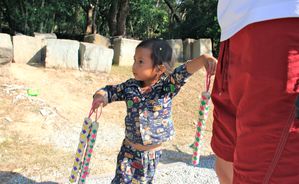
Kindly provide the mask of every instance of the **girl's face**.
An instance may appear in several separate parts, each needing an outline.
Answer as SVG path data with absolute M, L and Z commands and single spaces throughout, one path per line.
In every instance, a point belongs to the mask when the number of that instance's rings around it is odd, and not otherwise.
M 145 86 L 147 86 L 151 84 L 157 79 L 159 73 L 160 73 L 157 67 L 154 67 L 154 63 L 151 57 L 152 52 L 151 49 L 145 48 L 143 48 L 139 47 L 141 48 L 136 48 L 134 58 L 134 63 L 132 67 L 132 71 L 136 80 L 138 80 L 143 81 Z

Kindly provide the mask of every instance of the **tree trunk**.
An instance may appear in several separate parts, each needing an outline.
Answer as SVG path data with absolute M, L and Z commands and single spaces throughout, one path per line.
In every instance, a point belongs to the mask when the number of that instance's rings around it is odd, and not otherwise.
M 178 23 L 182 21 L 181 20 L 180 18 L 176 13 L 174 9 L 169 1 L 170 0 L 164 0 L 164 1 L 167 5 L 171 12 L 171 14 Z
M 86 23 L 87 21 L 85 33 L 86 35 L 88 34 L 92 34 L 92 20 L 94 9 L 94 7 L 91 3 L 88 8 L 86 14 L 87 12 Z
M 39 32 L 42 32 L 40 33 L 44 32 L 44 22 L 43 19 L 40 23 Z M 42 0 L 41 3 L 41 9 L 43 9 L 44 8 L 45 0 Z
M 53 33 L 56 29 L 55 21 L 56 17 L 56 16 L 55 12 L 52 17 L 53 18 L 49 20 L 51 21 L 50 24 L 50 32 Z
M 117 35 L 121 35 L 122 36 L 126 34 L 126 20 L 129 13 L 129 0 L 120 0 L 118 16 L 117 17 Z
M 93 14 L 92 25 L 92 33 L 95 34 L 97 33 L 96 18 L 97 20 L 97 13 L 99 10 L 98 11 L 99 7 L 99 0 L 97 0 L 95 6 Z
M 109 31 L 111 36 L 115 36 L 117 32 L 116 27 L 117 29 L 117 21 L 118 5 L 118 0 L 112 0 L 111 3 L 111 4 L 108 17 L 108 21 Z
M 156 7 L 159 7 L 160 1 L 161 0 L 157 0 Z
M 135 38 L 134 27 L 132 23 L 132 21 L 129 22 L 130 25 L 130 29 L 132 30 L 130 30 L 133 38 L 134 36 Z

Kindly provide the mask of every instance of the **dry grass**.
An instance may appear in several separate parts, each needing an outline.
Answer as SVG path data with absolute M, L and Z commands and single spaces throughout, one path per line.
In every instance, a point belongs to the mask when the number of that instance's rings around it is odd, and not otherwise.
M 67 151 L 60 149 L 51 145 L 43 144 L 37 139 L 43 133 L 50 134 L 52 130 L 44 129 L 43 125 L 41 125 L 44 120 L 40 114 L 37 106 L 31 105 L 22 101 L 16 104 L 12 103 L 13 96 L 6 96 L 2 90 L 0 95 L 0 177 L 2 172 L 16 172 L 29 177 L 34 176 L 36 180 L 43 181 L 52 179 L 67 178 L 73 161 L 74 151 Z M 110 74 L 92 73 L 69 70 L 64 71 L 52 69 L 37 68 L 25 65 L 21 65 L 13 64 L 10 69 L 7 69 L 0 74 L 0 86 L 3 84 L 13 84 L 24 85 L 30 87 L 37 87 L 41 89 L 39 97 L 46 101 L 49 106 L 56 108 L 58 112 L 71 126 L 81 124 L 83 118 L 78 122 L 78 117 L 83 117 L 87 114 L 90 107 L 93 92 L 98 88 L 108 84 L 116 84 L 124 81 L 131 77 L 131 67 L 125 67 L 113 66 Z M 204 71 L 202 70 L 192 76 L 175 99 L 173 103 L 173 117 L 175 125 L 176 135 L 175 139 L 164 145 L 167 150 L 175 150 L 190 154 L 192 151 L 188 146 L 193 142 L 195 133 L 195 126 L 198 116 L 199 97 L 204 85 Z M 109 105 L 103 109 L 103 114 L 101 118 L 101 123 L 112 123 L 124 127 L 125 105 L 123 102 L 116 102 Z M 114 158 L 110 158 L 112 153 L 116 155 L 115 150 L 107 150 L 106 152 L 102 151 L 99 155 L 94 155 L 93 170 L 94 174 L 110 173 L 114 171 L 115 163 L 113 163 Z M 212 153 L 209 147 L 212 115 L 211 110 L 207 124 L 205 143 L 205 154 Z M 13 122 L 9 123 L 5 122 L 5 117 L 13 118 Z M 110 157 L 101 163 L 95 161 Z M 1 138 L 4 137 L 4 142 Z
M 42 145 L 26 140 L 23 138 L 19 137 L 17 133 L 15 133 L 8 139 L 4 142 L 0 144 L 0 148 L 1 152 L 0 157 L 0 164 L 1 172 L 9 172 L 24 173 L 28 177 L 34 176 L 35 177 L 39 177 L 41 180 L 46 179 L 52 179 L 43 177 L 46 170 L 50 176 L 55 177 L 61 177 L 63 173 L 58 173 L 57 171 L 61 172 L 61 171 L 65 170 L 65 165 L 64 160 L 73 159 L 70 155 L 64 152 L 49 145 Z

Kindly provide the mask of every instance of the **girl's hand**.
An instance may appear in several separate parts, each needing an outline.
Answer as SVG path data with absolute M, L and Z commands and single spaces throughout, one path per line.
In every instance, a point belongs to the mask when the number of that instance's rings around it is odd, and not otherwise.
M 108 101 L 106 96 L 106 92 L 102 90 L 98 91 L 97 91 L 94 96 L 93 99 L 92 106 L 93 110 L 97 109 L 100 105 L 105 106 L 107 105 Z
M 217 61 L 217 59 L 210 55 L 205 54 L 203 55 L 204 61 L 204 66 L 207 72 L 212 75 L 215 75 L 216 71 Z
M 103 100 L 101 96 L 100 98 L 97 94 L 93 100 L 92 104 L 92 108 L 93 110 L 97 109 L 100 105 L 103 105 Z
M 188 73 L 192 74 L 194 73 L 203 67 L 205 67 L 206 70 L 209 74 L 214 75 L 216 71 L 216 69 L 217 59 L 212 56 L 207 54 L 204 54 L 198 57 L 188 61 L 186 64 L 186 68 L 188 72 Z

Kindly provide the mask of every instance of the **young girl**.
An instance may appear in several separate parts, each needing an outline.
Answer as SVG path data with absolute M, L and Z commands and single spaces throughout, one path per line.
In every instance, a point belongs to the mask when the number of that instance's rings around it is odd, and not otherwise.
M 126 127 L 124 140 L 117 158 L 117 168 L 112 184 L 135 183 L 152 183 L 155 171 L 162 153 L 161 148 L 162 143 L 171 139 L 174 134 L 174 129 L 171 110 L 172 102 L 173 97 L 178 93 L 180 89 L 185 83 L 187 78 L 204 66 L 211 74 L 215 74 L 216 60 L 213 56 L 203 55 L 197 58 L 191 60 L 179 66 L 171 73 L 170 71 L 173 64 L 172 59 L 172 50 L 166 41 L 155 39 L 150 39 L 141 42 L 136 48 L 132 70 L 134 78 L 117 85 L 108 85 L 95 93 L 93 104 L 96 109 L 101 104 L 105 105 L 114 101 L 125 101 L 127 106 L 127 114 L 125 118 L 125 123 Z

